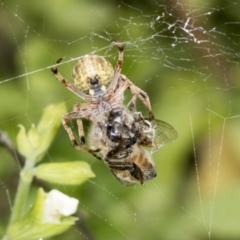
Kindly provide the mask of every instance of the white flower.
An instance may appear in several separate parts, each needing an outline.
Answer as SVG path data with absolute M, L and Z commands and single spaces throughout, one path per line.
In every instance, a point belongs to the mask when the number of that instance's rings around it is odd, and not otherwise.
M 45 198 L 44 204 L 43 221 L 46 222 L 60 222 L 62 217 L 66 217 L 71 215 L 75 213 L 77 209 L 79 201 L 64 194 L 57 190 L 51 190 L 47 195 L 46 200 Z

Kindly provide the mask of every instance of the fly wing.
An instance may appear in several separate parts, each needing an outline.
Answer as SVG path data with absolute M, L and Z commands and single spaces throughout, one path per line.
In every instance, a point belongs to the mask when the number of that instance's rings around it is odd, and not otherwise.
M 178 138 L 178 132 L 169 124 L 163 121 L 155 119 L 151 122 L 153 130 L 153 141 L 155 145 L 159 148 L 163 146 L 168 143 L 170 143 L 174 141 Z
M 142 118 L 138 123 L 139 129 L 140 127 L 140 132 L 138 142 L 141 145 L 145 147 L 152 147 L 153 152 L 157 151 L 158 150 L 163 146 L 168 143 L 170 143 L 174 141 L 178 138 L 178 134 L 176 130 L 169 124 L 163 121 L 156 119 L 151 121 L 147 119 Z

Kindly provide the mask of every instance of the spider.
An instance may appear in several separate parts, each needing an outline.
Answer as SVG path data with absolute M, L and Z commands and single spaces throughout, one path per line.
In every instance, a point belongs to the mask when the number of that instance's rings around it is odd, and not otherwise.
M 63 59 L 58 60 L 51 70 L 60 82 L 69 90 L 87 102 L 74 104 L 73 111 L 68 113 L 63 116 L 62 121 L 63 125 L 69 136 L 71 142 L 74 148 L 81 151 L 88 152 L 98 159 L 103 160 L 117 178 L 125 185 L 131 185 L 137 182 L 144 183 L 144 181 L 152 179 L 156 176 L 155 168 L 150 156 L 141 146 L 154 146 L 154 141 L 151 134 L 154 135 L 155 129 L 151 127 L 147 127 L 149 130 L 150 136 L 143 128 L 148 124 L 155 121 L 148 94 L 135 85 L 125 76 L 121 74 L 124 47 L 122 43 L 118 42 L 113 42 L 118 48 L 118 60 L 115 69 L 102 57 L 95 55 L 86 55 L 79 58 L 72 72 L 73 84 L 66 80 L 58 71 L 57 66 Z M 146 120 L 135 113 L 135 106 L 138 97 L 146 107 L 149 116 Z M 82 119 L 87 119 L 93 123 L 89 135 L 91 149 L 86 144 Z M 169 125 L 159 120 L 155 120 L 161 122 L 160 124 L 164 132 L 171 135 L 169 141 L 176 140 L 176 131 Z M 79 143 L 75 138 L 72 130 L 68 123 L 72 119 L 76 119 L 78 129 Z M 125 89 L 130 89 L 132 96 L 127 108 L 123 104 Z
M 134 109 L 137 97 L 141 100 L 146 107 L 149 113 L 149 120 L 153 120 L 154 116 L 152 112 L 150 101 L 147 93 L 142 90 L 135 85 L 125 76 L 121 74 L 123 59 L 123 52 L 124 48 L 122 43 L 114 42 L 118 46 L 119 52 L 117 64 L 114 70 L 110 63 L 100 56 L 94 55 L 86 55 L 80 58 L 79 59 L 74 67 L 72 72 L 73 84 L 66 80 L 58 71 L 57 66 L 62 60 L 62 57 L 58 60 L 51 70 L 60 82 L 69 90 L 87 102 L 88 103 L 78 103 L 74 104 L 73 111 L 68 113 L 63 116 L 62 121 L 64 127 L 68 134 L 73 147 L 79 150 L 92 153 L 92 152 L 85 144 L 85 138 L 82 121 L 83 118 L 87 119 L 94 123 L 98 123 L 99 125 L 107 119 L 107 114 L 114 110 L 122 109 L 123 105 L 123 96 L 124 92 L 127 88 L 131 90 L 132 98 L 129 103 L 130 109 Z M 70 127 L 67 122 L 74 119 L 77 119 L 78 132 L 80 141 L 80 145 L 78 144 Z

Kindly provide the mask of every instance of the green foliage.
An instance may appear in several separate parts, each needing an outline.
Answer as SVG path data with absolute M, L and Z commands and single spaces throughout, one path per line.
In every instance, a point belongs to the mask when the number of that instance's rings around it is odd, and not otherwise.
M 17 147 L 19 152 L 29 161 L 33 161 L 35 164 L 42 159 L 54 138 L 59 127 L 61 123 L 61 118 L 63 114 L 67 111 L 64 103 L 59 103 L 61 104 L 47 106 L 44 111 L 43 116 L 40 121 L 36 128 L 33 124 L 27 134 L 25 128 L 19 124 L 20 130 L 17 136 Z
M 81 184 L 90 178 L 95 177 L 94 173 L 92 172 L 88 163 L 84 162 L 77 161 L 75 162 L 70 162 L 54 163 L 40 164 L 40 165 L 36 167 L 36 177 L 42 180 L 54 183 L 61 184 L 72 185 L 76 185 Z
M 62 184 L 71 184 L 78 185 L 95 176 L 87 163 L 78 161 L 74 162 L 50 163 L 40 164 L 36 166 L 43 158 L 54 138 L 60 125 L 62 116 L 66 111 L 65 104 L 61 103 L 55 105 L 51 105 L 45 108 L 43 115 L 36 128 L 33 124 L 31 128 L 27 133 L 23 126 L 20 126 L 20 130 L 17 136 L 17 142 L 18 150 L 25 158 L 24 168 L 20 171 L 20 180 L 14 204 L 10 223 L 7 229 L 4 239 L 13 240 L 31 240 L 50 237 L 61 233 L 65 231 L 74 224 L 77 219 L 69 216 L 75 212 L 78 204 L 78 200 L 71 198 L 55 190 L 46 193 L 40 188 L 33 206 L 29 211 L 25 212 L 25 209 L 30 190 L 31 184 L 34 176 L 38 177 L 39 179 L 53 183 Z
M 44 215 L 45 207 L 46 209 L 45 202 L 48 195 L 40 188 L 37 195 L 35 202 L 33 206 L 25 216 L 9 226 L 7 233 L 7 239 L 12 240 L 33 240 L 41 238 L 47 238 L 52 236 L 57 235 L 65 231 L 70 227 L 75 224 L 76 219 L 78 218 L 65 216 L 66 217 L 59 216 L 54 219 L 48 220 Z M 52 208 L 55 206 L 51 206 Z
M 68 159 L 84 159 L 89 163 L 97 177 L 92 181 L 88 181 L 79 187 L 64 184 L 56 185 L 82 201 L 82 222 L 85 228 L 79 227 L 60 236 L 50 238 L 59 240 L 72 239 L 142 239 L 180 239 L 189 240 L 209 239 L 219 240 L 240 238 L 239 189 L 240 156 L 239 145 L 240 140 L 239 123 L 240 109 L 239 31 L 240 13 L 239 0 L 226 1 L 222 0 L 187 0 L 171 1 L 161 0 L 139 1 L 81 0 L 59 1 L 21 1 L 7 0 L 1 1 L 0 12 L 0 98 L 0 128 L 8 133 L 12 140 L 16 139 L 17 126 L 20 122 L 27 129 L 31 129 L 33 137 L 29 138 L 29 130 L 25 131 L 21 128 L 26 139 L 18 144 L 24 153 L 29 156 L 35 156 L 39 165 L 32 164 L 31 170 L 20 176 L 29 181 L 45 167 L 43 164 L 60 162 L 69 163 Z M 71 111 L 73 104 L 82 100 L 67 90 L 55 78 L 49 69 L 58 58 L 63 57 L 63 64 L 59 66 L 59 70 L 64 77 L 70 81 L 72 68 L 77 58 L 85 54 L 93 53 L 103 56 L 115 66 L 117 51 L 110 45 L 111 38 L 125 42 L 125 53 L 122 73 L 149 94 L 155 117 L 170 124 L 180 133 L 177 141 L 164 147 L 153 156 L 158 174 L 157 178 L 143 186 L 125 187 L 120 185 L 102 162 L 95 160 L 88 154 L 79 152 L 73 149 L 62 127 L 58 132 L 51 148 L 38 147 L 32 153 L 29 145 L 38 143 L 38 127 L 31 127 L 32 123 L 37 123 L 44 107 L 50 104 L 64 101 L 67 106 L 67 112 Z M 1 148 L 0 174 L 1 184 L 0 192 L 1 200 L 0 208 L 1 216 L 0 228 L 3 229 L 10 210 L 8 196 L 13 196 L 16 191 L 15 179 L 19 172 L 19 163 L 14 162 L 7 152 Z M 27 195 L 27 206 L 22 207 L 21 218 L 28 212 L 28 208 L 33 201 L 34 187 Z M 52 187 L 51 173 L 44 172 L 48 187 Z M 88 122 L 84 122 L 86 133 L 88 129 Z M 46 154 L 41 163 L 42 154 Z M 138 105 L 139 110 L 145 109 Z M 91 234 L 86 233 L 86 227 Z

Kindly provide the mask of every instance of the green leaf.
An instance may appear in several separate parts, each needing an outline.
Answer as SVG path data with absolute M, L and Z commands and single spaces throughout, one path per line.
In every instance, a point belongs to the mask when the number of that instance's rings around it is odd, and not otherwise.
M 20 129 L 17 135 L 16 141 L 17 143 L 17 148 L 20 153 L 27 158 L 28 155 L 29 157 L 32 153 L 32 147 L 30 143 L 27 135 L 24 126 L 20 125 L 18 125 Z
M 77 185 L 82 183 L 90 178 L 96 177 L 95 176 L 95 175 L 92 171 L 88 163 L 80 161 L 74 161 L 74 162 L 52 163 L 48 163 L 39 165 L 36 169 L 36 175 L 39 179 L 50 182 L 59 184 L 72 185 Z
M 39 132 L 37 130 L 34 124 L 33 123 L 29 131 L 28 132 L 27 137 L 28 135 L 28 140 L 32 147 L 33 152 L 34 151 L 37 151 L 37 149 L 41 141 Z
M 43 157 L 52 142 L 61 123 L 61 119 L 63 114 L 67 111 L 64 103 L 59 103 L 61 104 L 51 105 L 45 108 L 43 115 L 37 127 L 36 128 L 33 124 L 27 134 L 24 127 L 20 125 L 20 130 L 17 136 L 17 147 L 20 153 L 28 160 L 35 162 L 39 162 Z
M 39 132 L 41 141 L 39 142 L 38 149 L 38 153 L 39 155 L 38 160 L 41 160 L 42 156 L 43 155 L 44 155 L 46 151 L 49 147 L 54 138 L 59 127 L 60 126 L 62 121 L 61 122 L 62 117 L 67 111 L 66 107 L 64 103 L 60 103 L 55 105 L 50 105 L 44 109 L 44 112 L 42 117 L 37 127 L 37 131 Z

